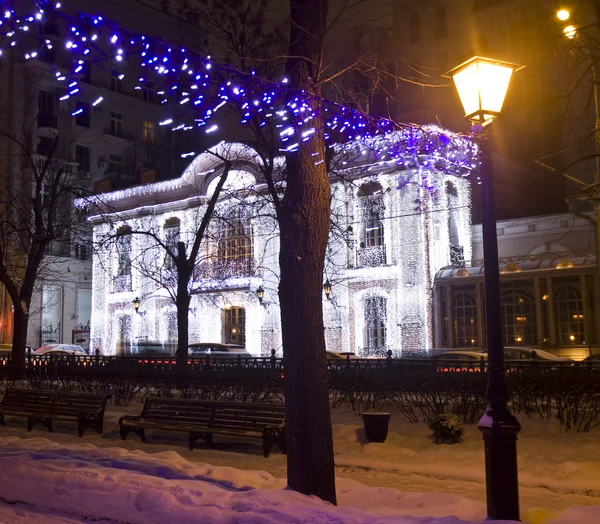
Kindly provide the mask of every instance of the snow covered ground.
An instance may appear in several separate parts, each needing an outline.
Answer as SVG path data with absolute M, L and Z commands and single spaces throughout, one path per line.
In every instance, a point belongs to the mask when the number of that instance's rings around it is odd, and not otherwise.
M 468 427 L 464 442 L 458 445 L 433 445 L 424 424 L 408 424 L 400 415 L 392 414 L 389 438 L 384 444 L 366 443 L 360 418 L 347 411 L 333 410 L 338 498 L 338 508 L 285 489 L 285 457 L 275 451 L 268 459 L 262 457 L 260 444 L 218 439 L 216 451 L 201 446 L 190 453 L 184 434 L 148 432 L 149 442 L 143 445 L 133 434 L 124 442 L 119 439 L 117 421 L 123 410 L 109 409 L 105 421 L 105 434 L 101 437 L 91 431 L 79 439 L 73 424 L 57 424 L 53 434 L 40 427 L 28 433 L 23 419 L 8 419 L 8 427 L 0 427 L 0 523 L 74 523 L 78 522 L 121 523 L 344 523 L 448 524 L 479 523 L 485 519 L 485 494 L 482 441 L 476 427 Z M 600 429 L 587 434 L 565 433 L 556 422 L 521 419 L 523 426 L 519 442 L 519 461 L 523 520 L 532 524 L 595 524 L 600 522 Z M 124 410 L 129 414 L 141 411 L 139 402 Z

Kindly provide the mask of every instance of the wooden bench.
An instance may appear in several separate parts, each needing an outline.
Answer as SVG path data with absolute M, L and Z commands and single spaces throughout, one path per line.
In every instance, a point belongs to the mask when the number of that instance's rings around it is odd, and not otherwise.
M 76 421 L 78 425 L 78 431 L 80 438 L 88 427 L 95 429 L 101 435 L 103 431 L 103 419 L 107 401 L 111 395 L 75 393 L 21 389 L 8 389 L 0 405 L 0 424 L 5 425 L 5 415 L 27 418 L 27 428 L 29 432 L 37 422 L 42 423 L 49 431 L 53 431 L 52 420 L 58 420 Z
M 183 432 L 187 432 L 189 439 L 189 449 L 193 450 L 198 438 L 202 438 L 209 446 L 213 447 L 213 435 L 220 435 L 263 440 L 263 454 L 267 458 L 274 443 L 285 453 L 285 406 L 281 404 L 269 404 L 238 402 L 227 402 L 175 399 L 150 397 L 146 400 L 141 415 L 122 417 L 119 421 L 121 438 L 125 439 L 130 432 L 137 434 L 146 443 L 145 429 L 154 429 Z

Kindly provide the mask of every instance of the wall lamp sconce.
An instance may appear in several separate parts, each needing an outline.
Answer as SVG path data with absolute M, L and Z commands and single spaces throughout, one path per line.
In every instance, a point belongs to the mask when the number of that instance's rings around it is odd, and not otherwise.
M 133 300 L 132 302 L 135 312 L 138 313 L 138 312 L 141 302 L 140 298 L 136 296 Z
M 261 286 L 259 286 L 256 290 L 255 292 L 261 306 L 263 304 L 264 292 L 264 288 Z
M 327 279 L 324 284 L 323 287 L 325 295 L 328 301 L 329 299 L 330 301 L 330 296 L 332 288 L 332 286 L 329 280 Z

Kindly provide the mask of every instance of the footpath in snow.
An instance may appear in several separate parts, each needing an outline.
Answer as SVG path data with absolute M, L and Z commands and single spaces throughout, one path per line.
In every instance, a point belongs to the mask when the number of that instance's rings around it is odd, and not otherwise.
M 38 428 L 27 434 L 20 420 L 9 420 L 9 426 L 0 430 L 0 522 L 68 523 L 94 520 L 99 523 L 313 523 L 475 524 L 484 521 L 482 444 L 476 429 L 470 428 L 464 443 L 456 446 L 436 446 L 428 440 L 425 426 L 393 421 L 388 441 L 383 444 L 366 444 L 361 433 L 360 420 L 350 414 L 334 413 L 334 436 L 338 474 L 338 508 L 313 497 L 307 497 L 285 488 L 284 457 L 276 453 L 265 460 L 251 443 L 247 448 L 230 447 L 225 441 L 219 450 L 198 449 L 191 453 L 185 449 L 185 439 L 175 445 L 164 445 L 165 437 L 149 434 L 150 444 L 142 444 L 133 436 L 122 444 L 113 428 L 101 437 L 90 433 L 78 439 L 72 426 L 57 426 L 55 434 Z M 600 469 L 597 452 L 600 438 L 598 434 L 564 434 L 559 428 L 544 421 L 526 422 L 519 442 L 520 478 L 522 483 L 523 519 L 531 524 L 597 524 L 600 520 Z M 107 429 L 119 413 L 114 413 L 108 419 Z M 211 465 L 219 458 L 229 466 Z M 470 486 L 475 486 L 477 495 L 471 498 Z M 535 505 L 526 501 L 536 493 Z

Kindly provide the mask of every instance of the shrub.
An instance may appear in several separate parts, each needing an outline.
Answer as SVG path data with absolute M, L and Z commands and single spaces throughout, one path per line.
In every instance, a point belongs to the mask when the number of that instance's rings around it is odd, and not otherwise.
M 428 421 L 428 425 L 432 432 L 432 438 L 436 444 L 440 444 L 444 443 L 455 444 L 461 442 L 464 431 L 464 427 L 457 416 L 444 413 L 440 413 Z

